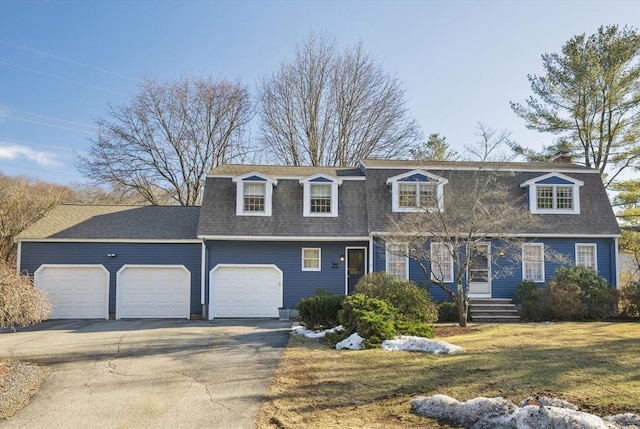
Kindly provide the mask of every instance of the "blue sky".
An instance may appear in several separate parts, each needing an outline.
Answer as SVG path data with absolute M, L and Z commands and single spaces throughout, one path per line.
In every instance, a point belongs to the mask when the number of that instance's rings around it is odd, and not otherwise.
M 61 183 L 79 182 L 83 180 L 74 167 L 75 154 L 86 151 L 96 131 L 93 120 L 105 115 L 107 104 L 121 105 L 136 92 L 139 78 L 146 74 L 161 80 L 174 80 L 184 73 L 205 74 L 240 80 L 253 89 L 258 78 L 275 70 L 281 62 L 291 58 L 297 42 L 307 37 L 311 31 L 332 35 L 340 46 L 351 45 L 361 40 L 368 51 L 402 81 L 408 95 L 410 112 L 427 134 L 439 132 L 458 150 L 475 141 L 476 124 L 480 121 L 496 129 L 509 129 L 517 142 L 534 148 L 551 143 L 554 137 L 526 130 L 522 121 L 510 110 L 509 101 L 524 101 L 530 94 L 527 73 L 542 73 L 541 53 L 556 52 L 575 34 L 594 33 L 600 25 L 616 24 L 640 27 L 640 2 L 631 0 L 585 1 L 202 1 L 131 0 L 59 1 L 0 0 L 0 172 L 10 175 L 23 175 Z M 252 130 L 252 136 L 257 138 L 258 128 Z

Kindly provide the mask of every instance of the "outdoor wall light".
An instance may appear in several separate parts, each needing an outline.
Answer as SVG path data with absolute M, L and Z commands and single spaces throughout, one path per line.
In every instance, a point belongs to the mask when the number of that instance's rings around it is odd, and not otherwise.
M 499 256 L 497 257 L 503 257 L 505 256 L 505 252 L 501 250 L 499 250 L 497 255 Z
M 341 254 L 339 258 L 340 262 L 344 262 L 345 261 L 345 257 L 344 254 Z
M 108 253 L 107 256 L 108 257 L 112 258 L 116 257 L 116 253 Z

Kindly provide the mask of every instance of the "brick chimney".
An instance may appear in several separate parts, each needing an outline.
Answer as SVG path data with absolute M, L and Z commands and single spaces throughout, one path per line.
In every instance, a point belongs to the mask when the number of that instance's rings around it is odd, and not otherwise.
M 566 163 L 571 164 L 573 161 L 572 156 L 569 152 L 563 151 L 555 154 L 555 156 L 552 162 L 557 164 Z

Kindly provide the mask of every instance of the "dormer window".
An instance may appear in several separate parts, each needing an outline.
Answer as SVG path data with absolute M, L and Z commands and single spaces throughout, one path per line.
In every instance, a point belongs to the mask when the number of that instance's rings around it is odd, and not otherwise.
M 300 180 L 303 187 L 303 215 L 306 217 L 334 217 L 338 216 L 338 186 L 342 184 L 342 180 L 334 177 L 322 174 L 317 174 Z
M 579 193 L 579 189 L 584 183 L 559 173 L 550 173 L 533 179 L 520 184 L 523 188 L 528 187 L 528 194 L 531 212 L 539 214 L 549 213 L 562 214 L 577 214 L 580 212 Z
M 233 182 L 236 182 L 236 215 L 251 216 L 271 216 L 272 208 L 272 200 L 273 186 L 277 184 L 277 181 L 259 173 L 249 173 L 244 175 L 233 178 Z
M 443 210 L 443 187 L 448 181 L 448 180 L 430 173 L 415 170 L 404 174 L 392 177 L 387 180 L 387 184 L 391 184 L 392 194 L 392 208 L 394 212 L 411 212 Z

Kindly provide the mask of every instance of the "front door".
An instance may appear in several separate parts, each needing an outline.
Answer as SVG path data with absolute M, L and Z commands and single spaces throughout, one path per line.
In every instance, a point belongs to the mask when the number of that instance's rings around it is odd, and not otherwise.
M 490 243 L 480 243 L 468 246 L 469 268 L 468 274 L 469 284 L 469 297 L 474 298 L 491 298 L 491 264 Z
M 347 279 L 348 293 L 352 294 L 358 281 L 366 272 L 366 252 L 365 248 L 347 248 L 347 259 L 346 263 L 347 267 Z

